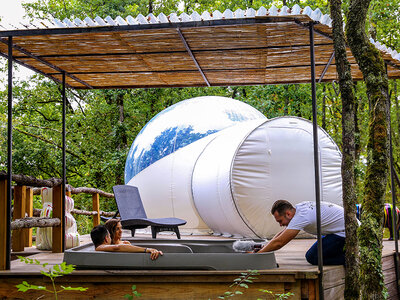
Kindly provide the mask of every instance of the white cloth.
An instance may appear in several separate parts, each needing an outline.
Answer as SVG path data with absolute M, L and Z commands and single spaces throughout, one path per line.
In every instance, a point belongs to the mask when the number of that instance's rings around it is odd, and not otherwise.
M 345 237 L 344 210 L 343 208 L 335 204 L 327 202 L 321 202 L 321 234 L 324 235 L 331 234 L 335 234 L 342 237 Z M 296 211 L 294 216 L 288 225 L 287 229 L 303 230 L 308 233 L 316 235 L 317 233 L 316 207 L 316 203 L 309 201 L 299 203 L 295 207 Z
M 74 207 L 74 202 L 71 197 L 65 196 L 65 237 L 66 249 L 72 248 L 80 245 L 80 236 L 77 230 L 77 225 L 75 220 L 71 213 Z M 37 249 L 44 250 L 52 250 L 52 227 L 46 227 L 44 228 L 37 228 L 36 241 L 36 245 Z M 42 188 L 41 192 L 43 207 L 40 217 L 52 217 L 52 188 Z

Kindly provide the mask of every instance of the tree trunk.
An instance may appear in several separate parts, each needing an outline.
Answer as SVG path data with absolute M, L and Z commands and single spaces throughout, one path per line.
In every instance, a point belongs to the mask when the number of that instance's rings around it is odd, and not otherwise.
M 97 211 L 90 211 L 74 209 L 71 212 L 71 214 L 82 215 L 89 215 L 87 216 L 97 215 Z M 112 217 L 117 213 L 113 211 L 111 212 L 107 212 L 100 210 L 100 215 L 103 216 L 108 217 Z M 33 208 L 33 217 L 40 217 L 40 215 L 42 211 L 42 209 Z
M 395 80 L 394 85 L 394 102 L 396 114 L 397 128 L 398 128 L 397 131 L 395 130 L 392 131 L 392 140 L 397 148 L 398 147 L 400 146 L 399 136 L 400 130 L 400 109 L 398 100 L 397 95 L 397 80 Z
M 121 92 L 117 94 L 116 99 L 116 104 L 118 108 L 119 116 L 118 123 L 119 127 L 119 131 L 117 136 L 116 139 L 116 147 L 118 150 L 123 149 L 127 147 L 127 136 L 126 131 L 123 125 L 124 125 L 125 118 L 124 115 L 125 115 L 124 110 L 124 95 L 126 94 Z
M 114 194 L 102 191 L 102 190 L 94 188 L 84 187 L 78 187 L 76 188 L 69 185 L 67 185 L 67 190 L 71 192 L 71 194 L 78 194 L 82 193 L 91 194 L 98 194 L 101 196 L 108 198 L 114 198 Z
M 119 114 L 118 123 L 116 126 L 115 145 L 116 149 L 120 151 L 128 148 L 128 144 L 127 140 L 128 140 L 127 134 L 126 127 L 124 123 L 125 119 L 124 104 L 124 100 L 125 92 L 121 91 L 116 95 L 115 99 Z M 119 162 L 120 168 L 117 169 L 121 170 L 115 173 L 115 184 L 119 185 L 124 184 L 124 176 L 122 163 L 120 159 Z
M 284 85 L 285 90 L 286 94 L 285 92 L 284 105 L 284 115 L 287 116 L 288 114 L 289 98 L 288 100 L 289 94 L 289 85 Z M 284 5 L 286 5 L 285 3 Z
M 51 178 L 46 180 L 38 179 L 32 176 L 23 175 L 19 174 L 12 174 L 12 179 L 16 184 L 20 185 L 24 185 L 34 187 L 53 187 L 61 184 L 62 180 L 59 178 Z M 6 179 L 8 174 L 4 171 L 0 171 L 0 179 Z
M 349 45 L 363 75 L 367 88 L 367 92 L 370 102 L 369 128 L 367 149 L 368 155 L 368 161 L 365 184 L 365 196 L 363 200 L 363 212 L 359 234 L 361 262 L 360 267 L 361 293 L 363 299 L 384 299 L 384 280 L 382 272 L 382 234 L 384 199 L 388 173 L 388 94 L 388 82 L 384 64 L 380 53 L 369 41 L 365 31 L 365 22 L 370 0 L 351 0 L 347 20 L 346 32 Z
M 354 86 L 351 74 L 351 68 L 347 57 L 345 40 L 343 31 L 342 6 L 341 0 L 330 0 L 330 7 L 332 22 L 335 53 L 336 66 L 339 79 L 339 86 L 341 94 L 342 106 L 342 150 L 343 154 L 342 165 L 342 178 L 343 204 L 345 216 L 345 229 L 346 233 L 345 256 L 346 267 L 345 280 L 345 289 L 344 293 L 345 299 L 359 299 L 360 292 L 359 277 L 359 248 L 357 236 L 358 223 L 356 217 L 355 172 L 354 174 L 355 162 L 355 107 L 356 101 L 354 91 Z
M 90 211 L 74 209 L 71 212 L 71 214 L 83 215 L 90 216 L 96 215 L 98 214 L 97 211 Z M 109 212 L 101 211 L 101 209 L 99 213 L 101 216 L 112 217 L 117 213 L 115 212 Z

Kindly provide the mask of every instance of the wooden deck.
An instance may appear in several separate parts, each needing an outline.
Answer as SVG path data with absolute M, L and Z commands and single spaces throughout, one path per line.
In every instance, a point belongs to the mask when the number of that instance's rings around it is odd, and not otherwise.
M 80 286 L 89 288 L 86 292 L 82 293 L 68 291 L 60 294 L 60 299 L 123 299 L 124 295 L 130 293 L 132 285 L 136 285 L 137 291 L 142 294 L 141 299 L 216 299 L 229 289 L 230 284 L 240 275 L 240 271 L 209 271 L 155 270 L 77 270 L 68 276 L 57 278 L 57 283 L 66 286 Z M 263 295 L 258 289 L 266 289 L 278 293 L 294 292 L 294 296 L 289 299 L 318 299 L 318 268 L 307 263 L 304 257 L 305 251 L 316 241 L 313 239 L 296 239 L 282 249 L 276 252 L 276 258 L 279 265 L 278 269 L 259 271 L 260 275 L 249 286 L 242 296 L 234 297 L 242 299 L 257 299 Z M 44 293 L 33 291 L 24 293 L 18 292 L 15 286 L 24 280 L 32 284 L 50 286 L 50 281 L 40 274 L 41 267 L 25 264 L 17 260 L 13 260 L 9 271 L 0 271 L 0 299 L 36 299 Z M 324 289 L 325 299 L 343 299 L 345 269 L 341 266 L 325 266 L 324 271 Z M 383 266 L 385 277 L 385 283 L 389 292 L 389 299 L 397 299 L 395 272 L 393 258 L 394 241 L 384 241 L 383 260 Z M 63 253 L 40 252 L 31 256 L 43 263 L 46 262 L 50 265 L 61 263 L 63 259 Z M 183 239 L 214 239 L 217 237 L 203 236 L 184 236 Z M 49 294 L 39 299 L 55 299 Z M 160 238 L 176 238 L 173 236 L 160 236 Z M 83 242 L 87 242 L 88 237 L 83 237 Z M 33 252 L 34 248 L 25 249 Z

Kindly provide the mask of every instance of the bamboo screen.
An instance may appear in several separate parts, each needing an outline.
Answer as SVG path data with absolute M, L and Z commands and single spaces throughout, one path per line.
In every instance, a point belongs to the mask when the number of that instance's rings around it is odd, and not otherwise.
M 64 29 L 63 33 L 39 30 L 29 35 L 20 34 L 13 37 L 13 55 L 15 60 L 57 81 L 61 81 L 62 71 L 66 71 L 66 82 L 68 86 L 79 89 L 86 88 L 188 87 L 206 86 L 208 81 L 211 86 L 256 85 L 291 83 L 306 83 L 311 81 L 310 64 L 310 45 L 309 28 L 305 25 L 311 20 L 306 16 L 285 18 L 255 18 L 253 23 L 220 22 L 216 25 L 205 25 L 201 22 L 194 22 L 179 29 L 189 49 L 185 45 L 179 34 L 177 26 L 159 28 L 150 25 L 143 28 L 137 26 L 132 30 L 120 25 L 117 29 L 90 32 L 83 30 L 77 33 L 69 33 L 69 28 Z M 315 48 L 316 80 L 320 79 L 333 53 L 333 42 L 331 38 L 331 29 L 328 25 L 316 24 L 314 38 Z M 388 63 L 388 73 L 390 78 L 400 78 L 400 62 L 392 58 L 389 54 L 381 52 Z M 362 80 L 362 75 L 350 51 L 348 51 L 354 80 Z M 335 59 L 327 69 L 322 81 L 336 80 Z M 7 37 L 2 37 L 0 45 L 0 53 L 7 55 Z M 199 69 L 204 73 L 204 79 Z

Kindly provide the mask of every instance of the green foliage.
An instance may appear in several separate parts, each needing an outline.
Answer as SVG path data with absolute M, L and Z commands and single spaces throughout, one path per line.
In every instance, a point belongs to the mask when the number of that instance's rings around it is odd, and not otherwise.
M 259 274 L 257 270 L 247 270 L 247 272 L 242 272 L 238 278 L 235 278 L 233 282 L 229 287 L 230 290 L 226 291 L 223 295 L 219 296 L 218 299 L 227 299 L 239 295 L 243 295 L 248 287 L 249 289 L 249 284 L 252 284 Z M 281 293 L 275 293 L 269 290 L 260 289 L 258 290 L 266 295 L 267 299 L 273 299 L 280 300 L 287 299 L 294 295 L 292 292 L 285 293 L 279 294 Z M 261 297 L 256 299 L 261 300 Z
M 137 298 L 141 297 L 141 293 L 139 293 L 136 289 L 136 285 L 132 285 L 132 292 L 131 294 L 127 294 L 123 297 L 128 299 L 131 300 L 135 298 L 133 297 L 137 297 Z
M 294 296 L 294 293 L 290 292 L 279 294 L 274 294 L 272 291 L 268 290 L 267 290 L 262 289 L 258 290 L 268 295 L 273 297 L 273 299 L 280 300 L 282 300 L 290 298 L 292 296 Z M 258 299 L 256 300 L 260 300 L 262 299 Z
M 373 38 L 379 41 L 387 46 L 398 50 L 400 47 L 400 30 L 399 15 L 398 15 L 400 4 L 400 0 L 387 0 L 389 1 L 372 0 L 370 5 L 369 16 L 369 31 Z
M 62 264 L 55 265 L 51 268 L 46 268 L 49 263 L 42 263 L 38 260 L 27 257 L 17 256 L 21 261 L 27 264 L 40 265 L 45 270 L 41 270 L 41 274 L 47 277 L 51 280 L 53 290 L 46 288 L 48 287 L 42 286 L 32 285 L 24 281 L 16 286 L 20 292 L 26 292 L 30 290 L 36 290 L 43 291 L 54 294 L 55 299 L 58 299 L 58 294 L 64 291 L 75 291 L 84 292 L 89 288 L 77 287 L 67 287 L 60 285 L 61 289 L 57 290 L 55 283 L 55 279 L 62 276 L 70 274 L 74 271 L 75 267 L 74 265 L 69 265 L 64 262 L 60 263 Z
M 182 100 L 202 95 L 216 95 L 230 97 L 246 102 L 256 108 L 269 118 L 287 115 L 302 117 L 311 120 L 311 105 L 310 84 L 290 84 L 283 85 L 194 88 L 110 90 L 83 91 L 79 90 L 67 91 L 67 175 L 68 183 L 74 186 L 84 186 L 98 188 L 108 192 L 112 192 L 112 185 L 124 183 L 124 165 L 129 148 L 138 133 L 150 119 L 165 108 Z M 14 81 L 13 131 L 13 172 L 45 179 L 52 177 L 61 177 L 61 99 L 60 86 L 38 74 L 26 81 Z M 302 7 L 309 6 L 313 9 L 320 8 L 323 13 L 329 13 L 328 0 L 293 0 L 279 1 L 241 0 L 229 1 L 189 0 L 183 1 L 171 0 L 141 1 L 115 0 L 106 1 L 94 0 L 38 0 L 23 4 L 30 18 L 48 19 L 55 17 L 60 19 L 77 17 L 81 18 L 98 16 L 105 17 L 147 15 L 151 9 L 155 16 L 162 12 L 167 15 L 173 12 L 198 12 L 218 10 L 222 12 L 228 8 L 232 10 L 274 5 L 280 7 L 298 4 Z M 377 40 L 395 48 L 400 49 L 398 13 L 399 0 L 380 1 L 372 0 L 367 28 L 375 28 Z M 318 110 L 318 121 L 341 149 L 341 99 L 336 83 L 317 84 Z M 356 95 L 358 102 L 357 160 L 355 173 L 357 178 L 356 190 L 359 201 L 364 198 L 364 182 L 365 178 L 367 133 L 369 104 L 364 83 L 358 82 L 356 88 Z M 400 137 L 400 110 L 397 97 L 399 93 L 396 82 L 391 81 L 392 100 L 392 118 L 395 165 L 400 173 Z M 0 170 L 6 170 L 7 136 L 7 90 L 0 91 Z M 91 198 L 84 195 L 74 196 L 76 209 L 91 209 Z M 77 217 L 79 233 L 89 233 L 91 221 L 86 217 Z M 101 210 L 112 211 L 116 209 L 114 201 L 102 199 Z M 343 7 L 346 12 L 349 1 L 343 1 Z M 39 208 L 41 203 L 36 203 L 34 207 Z M 0 68 L 4 71 L 4 63 Z
M 247 270 L 247 272 L 242 272 L 238 278 L 234 279 L 233 283 L 228 287 L 232 290 L 226 292 L 222 295 L 217 298 L 220 299 L 225 299 L 236 296 L 237 295 L 242 295 L 243 293 L 244 292 L 237 289 L 248 289 L 248 284 L 253 283 L 253 280 L 258 278 L 254 276 L 260 275 L 259 274 L 257 270 Z

